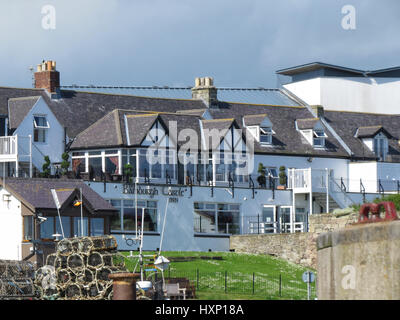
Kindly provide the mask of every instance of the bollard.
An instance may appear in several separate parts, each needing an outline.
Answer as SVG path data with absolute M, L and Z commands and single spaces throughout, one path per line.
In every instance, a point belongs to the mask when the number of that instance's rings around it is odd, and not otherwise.
M 122 272 L 120 273 L 114 273 L 109 275 L 109 277 L 113 282 L 113 300 L 136 300 L 136 279 L 140 278 L 140 273 L 128 273 Z

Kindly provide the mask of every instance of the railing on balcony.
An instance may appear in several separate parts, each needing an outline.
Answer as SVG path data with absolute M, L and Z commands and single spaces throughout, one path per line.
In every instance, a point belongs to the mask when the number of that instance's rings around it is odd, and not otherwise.
M 3 136 L 5 137 L 0 137 L 0 156 L 12 157 L 17 155 L 18 147 L 18 137 L 16 136 Z

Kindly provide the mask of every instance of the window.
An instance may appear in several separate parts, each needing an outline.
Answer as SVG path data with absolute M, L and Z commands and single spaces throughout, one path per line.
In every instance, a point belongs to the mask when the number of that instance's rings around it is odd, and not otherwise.
M 23 239 L 25 241 L 31 241 L 33 238 L 33 217 L 31 216 L 24 216 L 23 219 L 23 224 L 24 222 L 23 229 L 24 230 Z
M 90 218 L 90 236 L 99 236 L 104 234 L 104 219 L 102 218 Z
M 121 200 L 110 200 L 110 204 L 115 208 L 119 210 L 119 212 L 117 215 L 113 215 L 110 220 L 111 230 L 120 230 L 122 229 L 121 220 L 122 219 L 121 214 L 122 216 Z
M 67 238 L 71 237 L 71 218 L 67 216 L 62 216 L 61 219 L 63 229 L 64 233 L 64 237 Z M 56 233 L 62 235 L 62 232 L 59 219 L 60 218 L 56 217 Z
M 239 234 L 240 230 L 239 226 L 240 206 L 239 204 L 208 203 L 196 202 L 194 204 L 194 233 L 208 233 L 231 234 Z
M 88 236 L 89 229 L 88 228 L 88 217 L 83 217 L 83 222 L 81 218 L 82 217 L 73 217 L 73 224 L 74 236 L 84 236 Z M 83 235 L 82 235 L 82 231 L 81 227 L 83 223 Z
M 260 143 L 263 144 L 272 144 L 272 136 L 274 133 L 274 132 L 271 127 L 260 127 Z
M 34 116 L 34 122 L 33 120 L 34 130 L 34 142 L 40 142 L 45 143 L 46 141 L 47 130 L 49 129 L 49 125 L 47 120 L 45 116 Z
M 324 147 L 325 145 L 325 139 L 327 136 L 324 131 L 325 130 L 318 129 L 313 131 L 313 143 L 315 147 Z
M 117 209 L 119 209 L 120 213 L 118 216 L 113 216 L 111 219 L 111 230 L 118 231 L 136 231 L 136 222 L 137 220 L 138 230 L 141 228 L 142 222 L 143 218 L 143 225 L 144 231 L 153 232 L 158 232 L 158 226 L 157 221 L 158 217 L 157 208 L 157 202 L 155 201 L 137 200 L 137 210 L 136 208 L 134 200 L 110 200 L 110 203 Z
M 46 217 L 46 220 L 42 223 L 40 225 L 40 238 L 43 239 L 49 239 L 53 240 L 54 239 L 53 234 L 55 234 L 55 218 L 53 217 Z
M 387 153 L 388 153 L 388 141 L 386 137 L 380 134 L 380 135 L 375 136 L 375 137 L 373 140 L 373 148 L 374 152 L 379 159 L 379 161 L 385 161 Z

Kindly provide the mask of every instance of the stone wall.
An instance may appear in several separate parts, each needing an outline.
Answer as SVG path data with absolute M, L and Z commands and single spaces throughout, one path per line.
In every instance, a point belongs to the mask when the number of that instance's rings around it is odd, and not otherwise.
M 400 221 L 384 222 L 368 223 L 356 225 L 340 230 L 321 234 L 317 239 L 318 265 L 318 279 L 317 283 L 318 299 L 323 300 L 400 300 L 400 249 Z
M 234 249 L 237 252 L 262 254 L 266 254 L 285 259 L 291 262 L 315 269 L 317 266 L 316 261 L 317 257 L 316 244 L 316 239 L 320 233 L 341 229 L 347 225 L 356 221 L 358 214 L 353 212 L 344 212 L 335 214 L 318 214 L 310 216 L 309 223 L 309 228 L 310 232 L 304 233 L 280 234 L 268 234 L 236 235 L 230 237 L 230 249 Z

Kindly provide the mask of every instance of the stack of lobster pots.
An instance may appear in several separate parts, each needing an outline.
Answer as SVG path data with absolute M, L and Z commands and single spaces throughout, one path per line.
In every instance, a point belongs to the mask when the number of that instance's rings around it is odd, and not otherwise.
M 34 299 L 36 296 L 36 292 L 34 284 L 35 267 L 33 263 L 27 261 L 7 260 L 0 260 L 0 300 L 19 300 Z
M 46 263 L 47 264 L 37 270 L 35 280 L 35 284 L 42 299 L 88 300 L 86 299 L 97 300 L 112 299 L 112 281 L 108 278 L 109 274 L 119 272 L 127 272 L 123 255 L 117 252 L 117 244 L 116 240 L 113 236 L 105 235 L 106 236 L 65 238 L 58 242 L 56 248 L 56 252 L 47 256 Z

